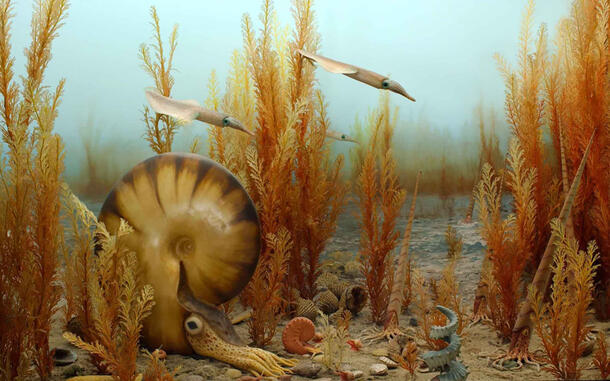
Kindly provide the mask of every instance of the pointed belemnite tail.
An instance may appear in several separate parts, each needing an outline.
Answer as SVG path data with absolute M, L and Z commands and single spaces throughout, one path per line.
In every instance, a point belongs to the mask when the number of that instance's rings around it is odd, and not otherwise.
M 551 264 L 554 258 L 555 246 L 557 243 L 557 236 L 551 235 L 534 276 L 530 290 L 536 293 L 544 294 L 549 286 L 551 275 Z M 565 225 L 571 212 L 584 170 L 596 132 L 594 129 L 571 185 L 570 189 L 565 199 L 560 213 L 558 218 L 561 224 Z M 513 336 L 519 336 L 525 329 L 529 341 L 532 331 L 532 323 L 531 315 L 532 309 L 531 298 L 528 297 L 523 301 L 513 329 Z
M 409 217 L 401 245 L 398 260 L 398 264 L 395 272 L 388 305 L 387 310 L 387 319 L 384 327 L 387 328 L 391 325 L 398 325 L 398 318 L 403 302 L 403 293 L 405 285 L 405 281 L 407 276 L 407 269 L 409 261 L 409 247 L 414 217 L 419 184 L 422 171 L 420 170 L 417 175 L 410 207 Z

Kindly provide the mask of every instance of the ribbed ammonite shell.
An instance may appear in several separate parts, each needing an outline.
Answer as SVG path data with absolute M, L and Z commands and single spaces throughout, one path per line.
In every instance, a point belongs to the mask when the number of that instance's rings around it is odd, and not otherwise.
M 134 229 L 134 233 L 128 236 L 126 243 L 129 248 L 137 253 L 143 282 L 153 285 L 156 304 L 151 315 L 144 323 L 143 336 L 146 344 L 154 348 L 161 347 L 166 351 L 186 354 L 193 352 L 183 332 L 184 319 L 189 314 L 178 304 L 177 295 L 181 260 L 185 266 L 187 282 L 195 297 L 210 304 L 218 304 L 228 301 L 239 293 L 251 278 L 257 264 L 260 250 L 260 225 L 253 202 L 236 178 L 222 166 L 200 155 L 177 153 L 167 153 L 150 158 L 138 164 L 117 183 L 105 201 L 99 219 L 104 222 L 111 233 L 116 233 L 121 218 L 126 220 Z

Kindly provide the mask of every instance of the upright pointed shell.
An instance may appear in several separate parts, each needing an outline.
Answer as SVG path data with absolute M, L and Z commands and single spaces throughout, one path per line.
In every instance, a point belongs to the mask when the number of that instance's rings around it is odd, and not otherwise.
M 111 234 L 117 231 L 121 217 L 126 220 L 135 230 L 127 239 L 127 246 L 137 253 L 143 282 L 153 285 L 156 304 L 150 317 L 144 322 L 143 337 L 146 344 L 152 348 L 163 347 L 165 351 L 188 354 L 192 352 L 183 331 L 183 322 L 188 313 L 178 304 L 177 297 L 180 261 L 184 261 L 188 285 L 197 299 L 212 304 L 220 304 L 236 296 L 245 286 L 251 277 L 257 264 L 260 248 L 260 225 L 254 205 L 247 193 L 235 177 L 222 166 L 200 155 L 177 153 L 167 153 L 153 157 L 138 164 L 117 183 L 107 198 L 101 210 L 99 220 L 105 223 Z

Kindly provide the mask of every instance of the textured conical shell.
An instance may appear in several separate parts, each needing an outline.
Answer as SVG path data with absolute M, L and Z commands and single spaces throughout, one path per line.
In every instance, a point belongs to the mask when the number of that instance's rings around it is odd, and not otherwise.
M 328 315 L 338 310 L 339 306 L 339 301 L 337 297 L 336 297 L 334 293 L 327 289 L 323 290 L 316 295 L 313 300 L 318 309 L 322 311 L 323 313 Z
M 318 279 L 317 280 L 317 284 L 319 288 L 325 288 L 323 287 L 329 288 L 328 285 L 339 280 L 337 276 L 337 275 L 334 274 L 330 272 L 326 271 L 319 275 Z
M 348 283 L 337 279 L 336 281 L 330 282 L 327 285 L 328 289 L 336 296 L 338 300 L 340 299 L 343 293 L 348 286 Z
M 350 277 L 353 278 L 361 277 L 362 275 L 361 265 L 359 261 L 353 260 L 352 261 L 348 261 L 345 265 L 345 274 Z
M 313 321 L 317 318 L 318 314 L 318 309 L 313 301 L 308 299 L 299 298 L 296 303 L 296 317 L 305 317 Z
M 145 343 L 152 348 L 163 347 L 167 352 L 188 353 L 192 351 L 183 333 L 183 323 L 187 313 L 177 302 L 177 291 L 181 260 L 185 266 L 187 282 L 195 297 L 210 304 L 219 304 L 229 300 L 240 292 L 250 279 L 257 264 L 260 248 L 260 225 L 253 202 L 236 178 L 222 166 L 200 155 L 176 153 L 168 153 L 152 157 L 137 165 L 118 182 L 108 196 L 101 210 L 99 220 L 105 223 L 111 234 L 117 231 L 121 218 L 126 220 L 135 230 L 127 239 L 127 246 L 137 253 L 143 282 L 153 285 L 156 303 L 151 315 L 144 323 L 143 336 Z
M 358 314 L 362 310 L 366 304 L 368 297 L 366 291 L 363 286 L 357 285 L 353 285 L 347 287 L 344 291 L 340 299 L 339 307 L 347 309 L 354 315 Z

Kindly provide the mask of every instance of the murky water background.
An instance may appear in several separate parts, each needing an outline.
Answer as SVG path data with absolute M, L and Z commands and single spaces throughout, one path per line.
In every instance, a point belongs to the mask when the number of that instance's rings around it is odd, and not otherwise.
M 442 270 L 448 262 L 447 255 L 448 246 L 445 240 L 445 231 L 449 225 L 454 227 L 463 240 L 462 254 L 456 267 L 456 278 L 459 284 L 461 294 L 466 304 L 474 299 L 474 292 L 479 279 L 481 264 L 484 254 L 485 244 L 479 233 L 480 225 L 476 220 L 476 214 L 473 223 L 464 223 L 464 218 L 469 201 L 469 195 L 455 196 L 444 202 L 437 195 L 420 195 L 418 198 L 410 245 L 410 252 L 415 264 L 427 279 L 440 277 Z M 327 258 L 329 254 L 338 251 L 347 251 L 356 255 L 359 249 L 360 231 L 359 215 L 360 211 L 356 200 L 352 197 L 339 217 L 335 234 L 329 241 L 322 256 L 322 260 Z M 401 234 L 401 239 L 407 224 L 408 214 L 411 201 L 408 197 L 403 207 L 397 226 Z M 98 216 L 103 202 L 86 202 L 87 206 Z M 511 198 L 507 196 L 503 200 L 503 213 L 507 214 L 510 209 Z M 398 253 L 398 247 L 394 252 Z

